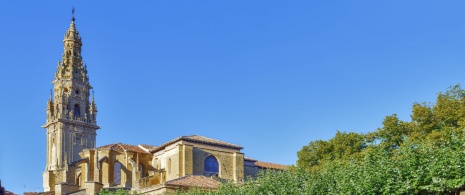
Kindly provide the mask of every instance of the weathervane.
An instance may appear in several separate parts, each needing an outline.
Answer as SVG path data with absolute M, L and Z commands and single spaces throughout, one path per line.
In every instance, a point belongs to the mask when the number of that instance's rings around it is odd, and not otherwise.
M 75 9 L 73 5 L 72 12 L 72 20 L 74 23 L 75 20 L 74 15 Z

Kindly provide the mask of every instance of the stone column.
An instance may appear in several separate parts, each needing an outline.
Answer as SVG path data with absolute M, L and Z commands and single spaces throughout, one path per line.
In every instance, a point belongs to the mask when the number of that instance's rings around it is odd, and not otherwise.
M 182 177 L 188 175 L 192 175 L 193 173 L 193 146 L 191 145 L 182 145 L 181 151 L 180 149 L 180 153 L 182 156 L 182 161 L 181 166 L 182 174 L 179 176 Z
M 233 177 L 235 182 L 237 183 L 241 183 L 243 182 L 244 174 L 243 169 L 244 171 L 244 157 L 243 153 L 241 153 L 237 152 L 233 154 Z
M 43 184 L 44 192 L 53 191 L 55 191 L 55 174 L 54 176 L 53 171 L 46 171 L 44 172 L 43 173 Z

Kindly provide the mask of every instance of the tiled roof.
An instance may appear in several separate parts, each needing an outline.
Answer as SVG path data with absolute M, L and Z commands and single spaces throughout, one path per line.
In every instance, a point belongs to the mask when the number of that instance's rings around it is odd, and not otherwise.
M 114 143 L 116 144 L 110 144 L 102 146 L 101 146 L 95 149 L 107 149 L 114 150 L 120 152 L 128 151 L 132 152 L 143 153 L 148 153 L 148 152 L 144 150 L 137 146 L 133 145 L 118 143 Z
M 24 195 L 54 195 L 55 193 L 54 191 L 51 191 L 47 192 L 24 192 Z
M 251 161 L 254 162 L 258 160 L 245 156 L 244 155 L 244 160 L 249 161 Z
M 5 191 L 5 195 L 14 195 L 16 194 L 10 191 Z
M 145 144 L 139 144 L 139 148 L 140 147 L 148 152 L 152 150 L 154 150 L 159 147 L 151 145 Z
M 236 149 L 242 149 L 243 147 L 241 146 L 225 142 L 210 138 L 202 136 L 196 135 L 193 135 L 189 136 L 182 136 L 172 140 L 164 144 L 163 144 L 155 149 L 154 149 L 149 152 L 156 152 L 161 150 L 167 146 L 175 142 L 182 140 L 200 143 L 217 146 L 219 146 Z
M 265 162 L 257 161 L 254 163 L 257 167 L 262 168 L 269 169 L 284 170 L 288 170 L 289 168 L 289 166 L 278 164 Z
M 183 177 L 172 180 L 165 182 L 165 185 L 169 185 L 185 187 L 190 187 L 209 188 L 217 188 L 220 183 L 220 182 L 211 178 L 201 175 L 188 175 Z

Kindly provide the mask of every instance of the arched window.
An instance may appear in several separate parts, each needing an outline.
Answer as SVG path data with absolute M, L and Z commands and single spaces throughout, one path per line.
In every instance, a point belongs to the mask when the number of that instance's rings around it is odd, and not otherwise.
M 205 172 L 210 173 L 214 173 L 218 174 L 219 170 L 219 165 L 217 159 L 213 156 L 208 156 L 205 160 L 204 164 L 204 168 Z
M 169 158 L 168 161 L 168 174 L 171 174 L 171 158 Z
M 122 164 L 120 162 L 116 162 L 114 165 L 114 184 L 117 185 L 121 184 L 121 172 Z
M 75 117 L 80 117 L 80 108 L 79 104 L 75 104 L 74 107 L 74 113 L 73 113 Z
M 144 166 L 140 164 L 139 167 L 140 176 L 141 178 L 145 176 L 144 171 Z
M 81 186 L 81 174 L 79 174 L 76 179 L 76 181 L 75 181 L 77 186 Z

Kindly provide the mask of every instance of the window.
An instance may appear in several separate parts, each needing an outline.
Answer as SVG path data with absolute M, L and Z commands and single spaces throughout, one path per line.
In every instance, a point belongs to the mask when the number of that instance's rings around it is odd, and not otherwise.
M 168 162 L 168 174 L 171 174 L 171 160 L 169 157 Z
M 80 173 L 77 177 L 75 183 L 76 181 L 76 185 L 81 186 L 81 175 Z
M 80 108 L 79 104 L 75 104 L 74 107 L 74 113 L 73 113 L 75 117 L 80 117 Z
M 205 160 L 204 164 L 204 168 L 205 172 L 210 173 L 214 173 L 218 174 L 219 170 L 219 165 L 217 159 L 213 156 L 208 156 Z
M 140 176 L 141 178 L 145 176 L 144 173 L 144 169 L 143 165 L 139 165 Z
M 114 165 L 114 184 L 117 185 L 121 184 L 121 171 L 122 165 L 121 163 L 117 161 Z

